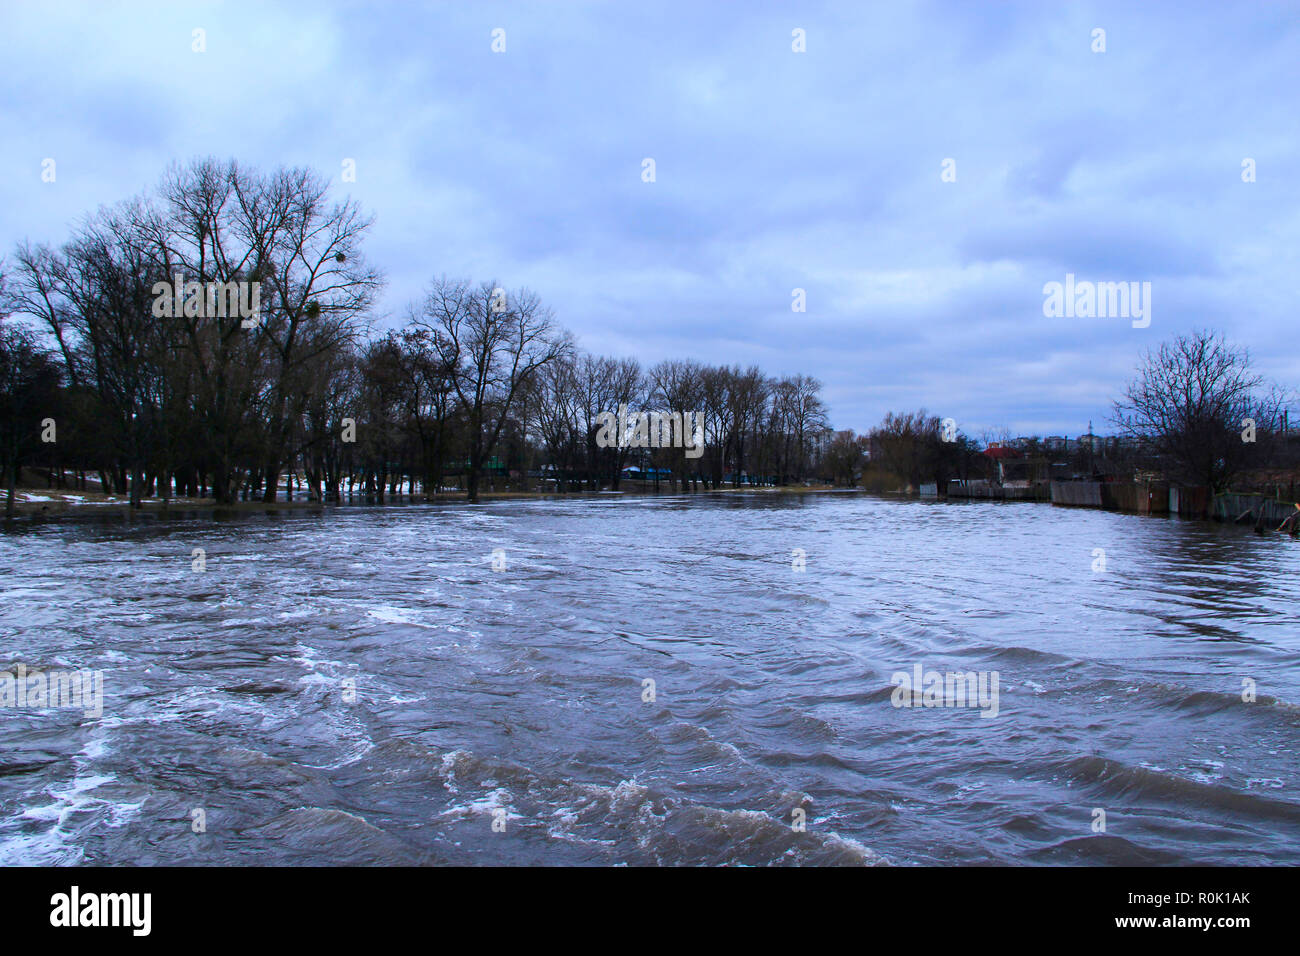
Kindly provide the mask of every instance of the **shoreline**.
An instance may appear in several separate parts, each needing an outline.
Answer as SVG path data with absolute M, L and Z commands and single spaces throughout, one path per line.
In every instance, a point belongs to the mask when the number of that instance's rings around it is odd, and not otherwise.
M 420 495 L 387 495 L 381 500 L 374 496 L 352 495 L 337 501 L 302 500 L 265 502 L 258 500 L 238 501 L 224 505 L 211 498 L 144 499 L 139 509 L 132 509 L 129 498 L 93 492 L 62 492 L 50 489 L 16 488 L 13 517 L 56 517 L 127 513 L 167 514 L 203 511 L 224 512 L 324 511 L 336 508 L 355 506 L 379 507 L 464 504 L 470 504 L 464 492 L 446 493 L 427 499 Z M 753 494 L 797 494 L 862 493 L 861 489 L 838 488 L 830 485 L 773 486 L 707 489 L 695 491 L 636 489 L 561 492 L 551 491 L 480 491 L 478 503 L 503 500 L 566 500 L 615 496 L 638 497 L 657 497 L 746 493 Z M 5 499 L 0 496 L 0 511 Z

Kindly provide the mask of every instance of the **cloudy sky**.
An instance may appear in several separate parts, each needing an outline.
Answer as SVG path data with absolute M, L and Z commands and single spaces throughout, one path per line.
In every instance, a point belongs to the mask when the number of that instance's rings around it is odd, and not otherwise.
M 889 410 L 928 408 L 978 436 L 985 428 L 1072 435 L 1098 427 L 1144 349 L 1191 327 L 1213 327 L 1250 348 L 1264 373 L 1300 387 L 1300 3 L 734 3 L 444 3 L 25 3 L 1 2 L 0 253 L 24 239 L 61 243 L 78 215 L 153 186 L 169 162 L 213 154 L 263 166 L 310 165 L 376 215 L 367 254 L 389 274 L 380 323 L 394 324 L 436 273 L 532 287 L 588 350 L 655 360 L 686 356 L 822 378 L 836 426 L 867 429 Z M 1139 330 L 1124 318 L 1045 318 L 1043 286 L 1070 272 L 1082 280 L 1152 283 L 1151 326 Z M 41 182 L 43 159 L 56 159 L 56 182 Z M 793 289 L 806 289 L 806 313 L 792 312 Z M 341 182 L 344 160 L 355 160 L 356 182 Z M 1256 182 L 1243 182 L 1243 159 L 1254 159 Z M 655 160 L 655 182 L 643 182 L 643 159 Z M 793 30 L 803 30 L 807 52 L 793 52 Z M 205 30 L 206 52 L 193 52 L 195 29 Z M 495 29 L 504 30 L 505 52 L 492 51 Z

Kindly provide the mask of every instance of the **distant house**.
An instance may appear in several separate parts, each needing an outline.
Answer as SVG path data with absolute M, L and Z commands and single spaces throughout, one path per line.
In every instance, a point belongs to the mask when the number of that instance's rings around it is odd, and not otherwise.
M 1008 459 L 1014 459 L 1023 457 L 1023 453 L 1018 449 L 1009 445 L 998 442 L 993 442 L 983 452 L 984 455 L 995 460 Z

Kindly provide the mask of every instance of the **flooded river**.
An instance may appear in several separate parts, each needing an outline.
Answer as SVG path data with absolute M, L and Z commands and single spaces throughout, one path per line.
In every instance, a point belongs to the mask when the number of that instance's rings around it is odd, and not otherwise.
M 612 496 L 247 514 L 97 515 L 55 521 L 15 520 L 0 533 L 0 669 L 103 671 L 102 714 L 66 707 L 0 706 L 0 863 L 189 864 L 1219 864 L 1300 863 L 1300 542 L 1236 527 L 1028 504 L 918 502 L 853 495 L 726 494 L 652 498 Z M 982 706 L 899 693 L 897 674 L 977 674 L 997 700 Z

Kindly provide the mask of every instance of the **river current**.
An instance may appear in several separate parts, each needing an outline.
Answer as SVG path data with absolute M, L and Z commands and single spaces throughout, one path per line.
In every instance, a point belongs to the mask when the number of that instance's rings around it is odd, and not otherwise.
M 1226 864 L 1300 863 L 1300 542 L 1231 526 L 1029 504 L 949 503 L 835 494 L 726 494 L 648 497 L 614 495 L 462 504 L 335 507 L 324 512 L 121 514 L 14 520 L 0 534 L 0 669 L 103 671 L 102 714 L 72 708 L 0 706 L 0 863 L 61 864 Z M 919 671 L 996 677 L 996 709 L 898 692 L 895 681 Z

